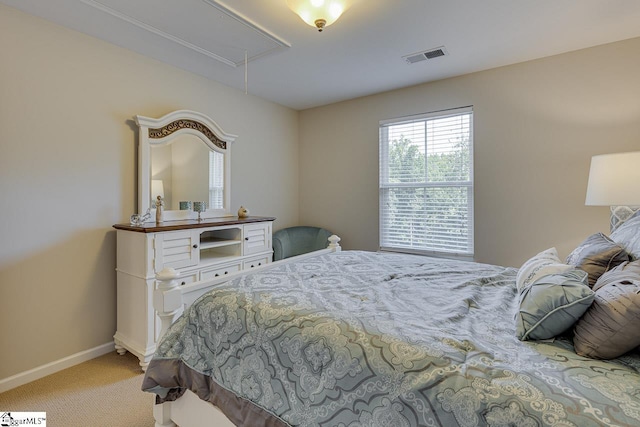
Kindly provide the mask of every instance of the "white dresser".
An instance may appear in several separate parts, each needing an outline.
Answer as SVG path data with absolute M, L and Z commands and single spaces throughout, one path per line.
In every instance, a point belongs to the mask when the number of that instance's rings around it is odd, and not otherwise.
M 272 259 L 272 225 L 275 218 L 267 217 L 251 217 L 239 219 L 235 216 L 202 220 L 169 221 L 161 224 L 149 223 L 139 227 L 121 223 L 113 226 L 117 231 L 117 331 L 114 337 L 117 353 L 124 354 L 127 350 L 139 357 L 141 367 L 145 369 L 154 353 L 160 329 L 160 321 L 155 313 L 153 305 L 153 295 L 156 285 L 155 275 L 165 267 L 172 267 L 179 271 L 181 285 L 222 276 L 270 263 Z

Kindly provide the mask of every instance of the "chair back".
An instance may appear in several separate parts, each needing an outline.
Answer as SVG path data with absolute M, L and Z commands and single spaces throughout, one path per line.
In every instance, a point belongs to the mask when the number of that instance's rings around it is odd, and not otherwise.
M 329 244 L 327 238 L 334 234 L 324 228 L 309 226 L 295 226 L 276 231 L 273 235 L 273 239 L 274 261 L 283 259 L 326 248 Z

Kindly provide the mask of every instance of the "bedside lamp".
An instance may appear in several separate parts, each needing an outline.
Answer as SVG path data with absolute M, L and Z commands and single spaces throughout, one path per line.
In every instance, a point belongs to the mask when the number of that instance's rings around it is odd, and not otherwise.
M 640 205 L 640 151 L 592 156 L 585 204 L 589 206 L 611 206 L 611 219 L 610 226 L 612 231 L 636 211 Z M 635 210 L 630 206 L 636 206 Z

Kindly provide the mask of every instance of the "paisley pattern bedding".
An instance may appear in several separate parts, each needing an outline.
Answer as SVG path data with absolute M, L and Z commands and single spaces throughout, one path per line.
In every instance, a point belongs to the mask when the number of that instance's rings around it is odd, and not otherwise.
M 640 355 L 631 353 L 612 361 L 591 360 L 576 355 L 568 338 L 544 342 L 521 342 L 515 337 L 516 270 L 490 265 L 402 254 L 345 251 L 281 265 L 233 279 L 199 298 L 174 324 L 161 342 L 148 370 L 142 389 L 158 394 L 158 402 L 175 399 L 186 387 L 218 406 L 236 425 L 325 426 L 352 427 L 379 426 L 598 426 L 640 426 Z

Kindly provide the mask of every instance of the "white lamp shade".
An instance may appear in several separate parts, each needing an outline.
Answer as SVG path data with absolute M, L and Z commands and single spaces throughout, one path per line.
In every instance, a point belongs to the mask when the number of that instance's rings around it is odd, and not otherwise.
M 153 203 L 155 203 L 157 196 L 161 196 L 162 199 L 164 199 L 164 192 L 163 181 L 161 180 L 152 180 L 151 185 L 151 194 Z M 152 206 L 156 206 L 154 205 L 152 204 Z
M 297 14 L 308 24 L 313 27 L 316 27 L 316 20 L 321 19 L 327 21 L 324 25 L 325 27 L 334 23 L 349 6 L 349 0 L 287 0 L 289 8 Z
M 592 157 L 585 204 L 595 206 L 640 206 L 640 152 L 629 152 L 594 156 Z

